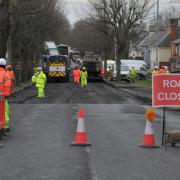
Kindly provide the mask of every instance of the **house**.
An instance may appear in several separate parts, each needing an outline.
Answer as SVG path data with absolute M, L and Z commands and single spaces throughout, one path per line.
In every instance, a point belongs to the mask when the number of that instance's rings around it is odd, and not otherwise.
M 180 72 L 180 35 L 178 31 L 179 31 L 178 22 L 177 18 L 176 20 L 175 18 L 172 22 L 172 34 L 171 38 L 173 41 L 171 43 L 171 51 L 170 64 L 170 68 L 171 72 Z
M 143 52 L 139 46 L 138 48 L 138 44 L 148 35 L 148 32 L 147 31 L 143 31 L 142 33 L 137 36 L 139 37 L 136 37 L 133 41 L 132 40 L 130 44 L 129 55 L 129 59 L 139 60 L 143 60 L 144 56 Z
M 171 51 L 170 42 L 167 41 L 168 35 L 169 37 L 170 32 L 163 30 L 162 30 L 158 32 L 158 39 L 156 36 L 156 32 L 154 31 L 150 31 L 148 36 L 141 42 L 140 42 L 138 46 L 141 48 L 144 53 L 144 61 L 148 64 L 149 64 L 152 69 L 155 65 L 168 65 L 169 59 L 171 56 Z
M 175 37 L 173 36 L 174 32 L 176 32 L 176 36 L 179 37 L 180 37 L 180 27 L 178 27 L 178 23 L 177 23 L 175 27 L 173 23 L 175 19 L 171 19 L 170 22 L 170 29 L 166 30 L 159 30 L 158 34 L 158 38 L 156 35 L 155 27 L 154 29 L 153 26 L 150 26 L 149 30 L 149 34 L 136 46 L 138 47 L 143 51 L 144 57 L 145 58 L 143 58 L 146 63 L 150 65 L 151 68 L 154 68 L 155 65 L 162 66 L 166 66 L 170 67 L 171 66 L 170 62 L 170 58 L 172 55 L 172 53 L 171 42 L 175 40 Z M 176 18 L 176 22 L 178 22 L 178 21 Z

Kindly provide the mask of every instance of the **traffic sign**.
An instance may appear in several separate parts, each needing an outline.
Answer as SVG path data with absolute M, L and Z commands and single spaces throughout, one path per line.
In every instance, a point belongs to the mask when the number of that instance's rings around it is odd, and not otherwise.
M 176 106 L 174 107 L 180 106 L 180 74 L 161 74 L 157 75 L 154 75 L 152 79 L 153 79 L 152 84 L 152 106 L 155 107 L 159 107 Z

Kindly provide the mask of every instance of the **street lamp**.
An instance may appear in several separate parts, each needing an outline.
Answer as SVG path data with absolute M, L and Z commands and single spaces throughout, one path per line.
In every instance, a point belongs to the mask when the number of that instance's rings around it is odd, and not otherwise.
M 158 55 L 158 42 L 157 44 L 159 37 L 159 0 L 157 0 L 157 16 L 156 29 L 156 47 L 157 45 L 156 50 L 156 63 L 155 61 L 156 66 L 159 66 Z
M 118 51 L 117 44 L 117 40 L 118 28 L 119 26 L 117 22 L 115 27 L 114 34 L 115 32 L 114 39 L 114 59 L 116 63 L 117 61 L 117 49 Z

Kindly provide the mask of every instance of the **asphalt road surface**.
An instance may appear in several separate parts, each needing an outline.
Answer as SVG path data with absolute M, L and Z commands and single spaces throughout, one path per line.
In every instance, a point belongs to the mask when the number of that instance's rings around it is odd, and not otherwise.
M 9 99 L 11 103 L 11 124 L 12 128 L 10 135 L 3 141 L 4 147 L 0 149 L 1 154 L 0 159 L 1 164 L 0 169 L 0 180 L 98 180 L 176 180 L 180 179 L 180 145 L 173 148 L 169 146 L 166 152 L 164 148 L 152 149 L 144 149 L 137 146 L 143 139 L 145 124 L 145 120 L 144 115 L 147 107 L 142 100 L 132 96 L 123 91 L 112 88 L 103 83 L 96 82 L 88 83 L 88 87 L 84 89 L 74 84 L 70 83 L 48 84 L 46 88 L 46 99 L 36 99 L 36 93 L 35 88 L 29 87 L 14 97 Z M 86 129 L 89 141 L 93 145 L 90 147 L 74 147 L 70 145 L 75 136 L 77 124 L 77 113 L 80 107 L 84 108 Z M 167 111 L 167 130 L 180 128 L 179 115 L 180 113 L 175 111 Z M 157 109 L 158 114 L 154 126 L 157 144 L 161 143 L 162 110 Z

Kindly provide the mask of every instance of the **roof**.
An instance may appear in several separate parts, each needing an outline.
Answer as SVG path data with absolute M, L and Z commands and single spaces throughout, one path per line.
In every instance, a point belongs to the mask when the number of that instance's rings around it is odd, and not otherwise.
M 152 46 L 150 47 L 155 47 L 160 46 L 161 42 L 169 35 L 167 34 L 171 34 L 169 32 L 165 31 L 159 31 L 159 37 L 157 43 L 156 40 L 156 36 L 155 32 L 151 32 L 140 42 L 138 46 L 143 47 Z
M 180 38 L 176 40 L 170 43 L 174 44 L 180 44 Z
M 156 37 L 155 34 L 156 36 L 155 32 L 154 32 L 149 33 L 148 37 L 147 35 L 146 38 L 141 41 L 138 46 L 143 47 L 149 47 L 147 46 L 154 47 L 170 47 L 171 39 L 171 32 L 169 31 L 159 31 L 159 36 L 158 41 L 156 41 Z M 180 27 L 178 27 L 177 30 L 177 37 L 179 40 L 180 36 Z

